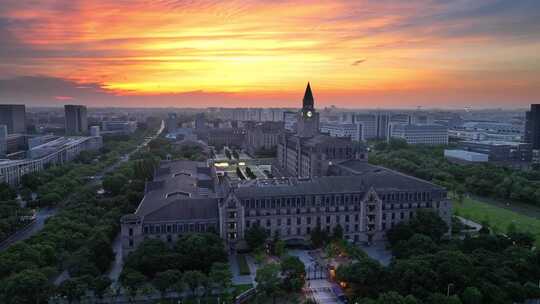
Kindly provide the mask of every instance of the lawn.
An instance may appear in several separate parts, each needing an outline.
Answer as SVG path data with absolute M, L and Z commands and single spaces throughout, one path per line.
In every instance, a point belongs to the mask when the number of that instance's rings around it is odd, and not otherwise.
M 242 275 L 250 275 L 250 269 L 248 263 L 247 263 L 245 255 L 241 255 L 243 254 L 237 256 L 237 260 L 239 268 L 239 274 Z
M 536 246 L 540 248 L 540 220 L 489 204 L 476 200 L 470 198 L 466 198 L 463 203 L 454 202 L 454 212 L 455 214 L 479 223 L 487 221 L 490 227 L 496 232 L 505 233 L 508 227 L 511 223 L 514 223 L 518 231 L 531 232 L 536 237 Z

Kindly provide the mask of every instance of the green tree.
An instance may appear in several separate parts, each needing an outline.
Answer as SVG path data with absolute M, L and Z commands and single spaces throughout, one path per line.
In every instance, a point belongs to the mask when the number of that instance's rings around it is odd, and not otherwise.
M 67 298 L 69 304 L 71 303 L 80 301 L 86 290 L 88 286 L 79 280 L 73 279 L 67 279 L 57 288 L 58 292 L 62 295 Z
M 103 179 L 102 184 L 104 190 L 115 195 L 121 194 L 125 186 L 128 182 L 128 178 L 125 175 L 117 173 L 117 174 L 107 176 Z
M 279 265 L 274 263 L 263 265 L 263 266 L 257 269 L 255 281 L 257 282 L 257 290 L 263 294 L 267 296 L 272 298 L 273 304 L 275 304 L 277 295 L 281 292 L 281 280 L 279 276 L 280 270 Z
M 305 282 L 306 271 L 304 263 L 296 256 L 286 256 L 281 262 L 281 272 L 284 277 L 284 281 L 283 284 L 285 288 L 290 291 L 299 291 L 303 286 Z
M 479 289 L 475 287 L 467 287 L 463 292 L 461 296 L 461 301 L 462 299 L 463 304 L 482 304 L 483 300 L 483 296 Z
M 198 297 L 197 289 L 203 284 L 204 280 L 206 280 L 206 276 L 200 271 L 196 270 L 191 270 L 185 272 L 183 277 L 184 281 L 187 285 L 190 290 L 193 297 Z
M 417 299 L 415 297 L 408 295 L 410 296 L 405 297 L 394 291 L 390 291 L 390 292 L 380 294 L 376 302 L 376 304 L 415 304 L 419 303 Z
M 3 281 L 6 295 L 6 299 L 10 299 L 8 303 L 35 303 L 39 304 L 42 300 L 45 301 L 50 290 L 51 286 L 44 274 L 36 270 L 27 269 L 15 274 Z
M 210 271 L 209 275 L 209 279 L 218 290 L 221 295 L 226 290 L 231 287 L 232 283 L 232 279 L 233 275 L 228 264 L 224 263 L 218 263 L 213 264 Z
M 180 271 L 172 269 L 157 273 L 153 281 L 153 284 L 160 293 L 162 299 L 167 292 L 173 289 L 175 285 L 182 279 L 182 274 Z
M 127 291 L 131 300 L 137 293 L 144 285 L 147 279 L 143 274 L 133 269 L 125 268 L 122 272 L 119 279 L 121 284 Z
M 343 238 L 343 229 L 341 225 L 339 224 L 338 224 L 334 227 L 332 237 L 333 239 L 338 240 Z
M 100 276 L 96 278 L 95 278 L 92 283 L 92 288 L 97 298 L 101 300 L 111 284 L 112 283 L 110 279 L 106 276 Z
M 264 228 L 259 225 L 253 225 L 246 231 L 245 235 L 245 239 L 251 249 L 254 250 L 263 246 L 268 236 L 267 232 Z
M 329 238 L 327 233 L 321 229 L 321 227 L 318 223 L 317 225 L 312 231 L 310 235 L 310 239 L 312 244 L 315 248 L 319 248 L 323 246 L 328 240 Z

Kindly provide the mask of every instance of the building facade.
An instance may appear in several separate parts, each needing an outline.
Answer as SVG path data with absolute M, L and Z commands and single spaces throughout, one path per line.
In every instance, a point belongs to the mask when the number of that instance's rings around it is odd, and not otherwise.
M 14 186 L 20 183 L 22 176 L 29 173 L 38 172 L 42 170 L 49 165 L 59 165 L 74 159 L 83 151 L 92 150 L 99 150 L 102 146 L 102 137 L 62 137 L 37 146 L 26 152 L 26 158 L 14 160 L 0 160 L 0 181 Z
M 249 153 L 254 154 L 259 151 L 275 151 L 279 142 L 280 137 L 284 130 L 283 122 L 271 122 L 267 121 L 267 122 L 256 123 L 246 124 L 246 146 Z
M 0 104 L 0 125 L 4 125 L 8 127 L 7 128 L 8 134 L 19 133 L 17 134 L 22 134 L 26 133 L 26 118 L 25 105 L 7 104 Z
M 400 138 L 405 140 L 408 144 L 439 145 L 448 145 L 448 130 L 446 126 L 436 125 L 435 124 L 429 125 L 428 124 L 416 125 L 410 124 L 406 125 L 402 124 L 392 124 L 390 127 L 390 133 L 392 138 Z
M 349 138 L 355 141 L 360 141 L 363 139 L 362 128 L 362 124 L 355 124 L 347 123 L 349 124 L 339 123 L 321 123 L 320 128 L 320 132 L 328 135 L 334 137 Z
M 71 135 L 78 135 L 87 134 L 88 130 L 87 107 L 80 105 L 64 105 L 65 113 L 65 130 L 66 134 Z
M 156 238 L 171 243 L 186 233 L 214 231 L 219 234 L 231 250 L 242 247 L 246 231 L 256 225 L 265 228 L 270 236 L 277 236 L 288 242 L 309 241 L 312 231 L 317 228 L 330 232 L 340 225 L 343 230 L 344 237 L 353 242 L 368 242 L 384 239 L 386 232 L 399 222 L 409 220 L 421 209 L 435 210 L 450 225 L 451 213 L 451 203 L 447 196 L 446 190 L 428 182 L 393 171 L 355 160 L 349 160 L 335 166 L 339 176 L 329 176 L 307 179 L 287 178 L 260 180 L 232 185 L 227 176 L 217 176 L 211 164 L 189 161 L 163 162 L 156 172 L 154 181 L 147 183 L 145 196 L 134 214 L 125 215 L 121 220 L 123 255 L 129 254 L 145 239 Z
M 525 137 L 525 141 L 531 144 L 533 150 L 540 150 L 540 104 L 532 104 L 529 112 L 528 110 L 526 114 Z

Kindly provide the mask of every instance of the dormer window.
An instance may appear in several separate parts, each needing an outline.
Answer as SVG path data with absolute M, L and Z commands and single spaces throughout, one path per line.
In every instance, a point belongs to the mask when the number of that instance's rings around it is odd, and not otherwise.
M 189 176 L 187 177 L 193 176 L 189 173 L 185 172 L 178 172 L 176 173 L 175 174 L 174 172 L 173 177 L 184 176 Z
M 166 199 L 167 199 L 171 197 L 189 197 L 191 196 L 190 193 L 179 191 L 175 191 L 177 192 L 173 192 L 166 194 Z

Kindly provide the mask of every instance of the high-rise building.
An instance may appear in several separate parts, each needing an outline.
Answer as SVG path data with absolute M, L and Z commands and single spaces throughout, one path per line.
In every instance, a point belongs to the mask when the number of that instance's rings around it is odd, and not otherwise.
M 4 157 L 6 155 L 7 149 L 7 138 L 8 134 L 7 127 L 6 125 L 0 125 L 0 157 Z
M 202 130 L 206 128 L 206 123 L 205 114 L 203 113 L 198 113 L 195 118 L 195 129 L 200 130 Z
M 540 104 L 532 104 L 530 111 L 526 112 L 525 140 L 525 141 L 531 144 L 533 150 L 540 150 Z
M 0 125 L 6 125 L 8 134 L 17 133 L 26 133 L 26 124 L 25 105 L 9 104 L 0 105 Z
M 79 105 L 64 105 L 65 113 L 65 133 L 71 135 L 75 135 L 86 134 L 88 130 L 87 109 L 85 106 Z

